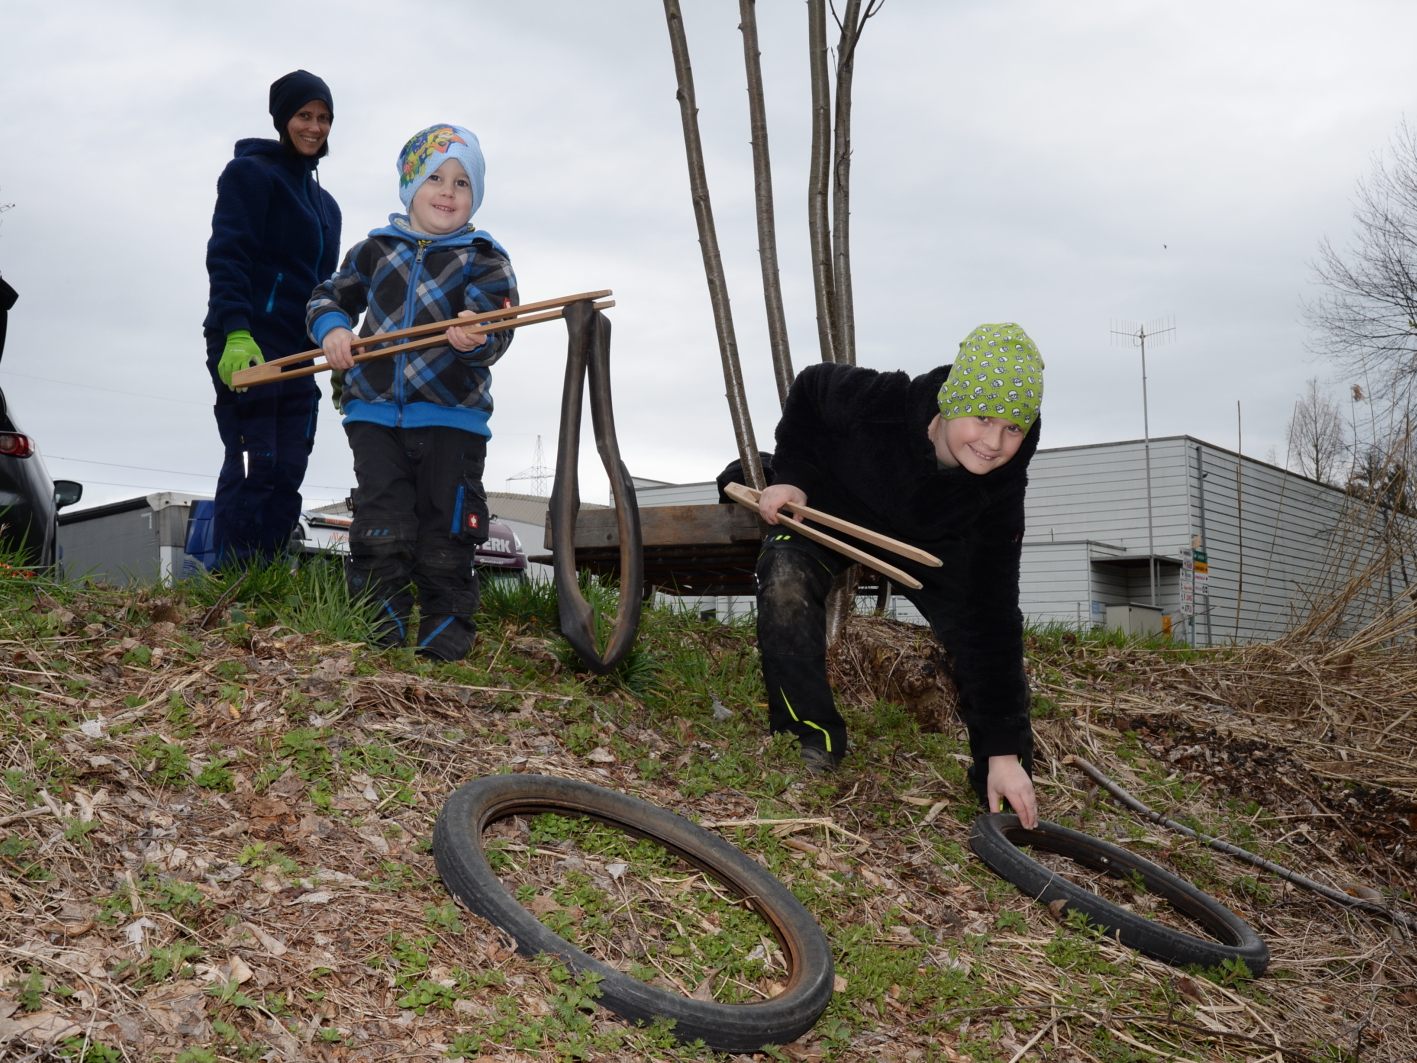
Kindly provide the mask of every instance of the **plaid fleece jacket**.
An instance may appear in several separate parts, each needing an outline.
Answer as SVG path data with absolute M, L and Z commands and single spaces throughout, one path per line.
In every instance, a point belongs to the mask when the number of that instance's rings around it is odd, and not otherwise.
M 462 310 L 483 311 L 519 304 L 515 277 L 506 251 L 486 232 L 471 228 L 435 240 L 412 232 L 398 215 L 388 226 L 375 230 L 349 251 L 337 273 L 314 289 L 305 314 L 309 335 L 318 345 L 334 327 L 348 327 L 363 314 L 359 336 L 368 336 L 453 317 Z M 446 343 L 398 355 L 361 362 L 343 374 L 341 408 L 346 422 L 361 421 L 392 427 L 452 427 L 490 437 L 488 422 L 493 409 L 490 366 L 504 354 L 513 337 L 511 329 L 489 335 L 484 346 L 464 354 Z

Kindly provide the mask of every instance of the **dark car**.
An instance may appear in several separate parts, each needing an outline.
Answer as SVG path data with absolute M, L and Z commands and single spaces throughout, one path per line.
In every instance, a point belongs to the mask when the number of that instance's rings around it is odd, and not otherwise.
M 78 501 L 83 487 L 77 482 L 66 480 L 52 481 L 40 456 L 35 441 L 15 424 L 2 390 L 0 393 L 0 548 L 13 555 L 27 568 L 51 569 L 57 562 L 57 511 Z M 0 279 L 0 354 L 3 354 L 4 333 L 9 306 L 14 303 L 14 290 Z
M 33 439 L 18 429 L 11 416 L 4 395 L 0 391 L 0 548 L 17 554 L 21 563 L 28 567 L 45 569 L 53 567 L 57 560 L 57 514 L 59 509 L 80 500 L 83 486 L 71 480 L 52 481 Z

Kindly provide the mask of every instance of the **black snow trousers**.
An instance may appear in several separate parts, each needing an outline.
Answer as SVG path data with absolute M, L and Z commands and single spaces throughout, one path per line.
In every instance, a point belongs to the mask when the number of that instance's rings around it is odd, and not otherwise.
M 490 515 L 482 482 L 487 440 L 481 435 L 447 427 L 395 428 L 354 421 L 345 426 L 353 454 L 356 485 L 347 577 L 351 594 L 368 594 L 380 608 L 375 642 L 386 647 L 405 645 L 415 592 L 421 615 L 415 643 L 418 654 L 447 662 L 462 659 L 471 649 L 476 635 L 475 616 L 481 598 L 474 564 L 476 547 L 487 539 Z
M 847 751 L 846 723 L 835 705 L 827 677 L 826 656 L 826 600 L 836 575 L 852 563 L 844 556 L 793 533 L 789 525 L 775 526 L 764 539 L 756 567 L 757 635 L 769 711 L 769 728 L 774 732 L 787 731 L 797 735 L 802 744 L 823 748 L 839 763 Z M 941 645 L 944 666 L 953 669 L 943 649 L 952 618 L 943 596 L 929 587 L 904 594 L 920 610 Z M 981 802 L 987 804 L 988 759 L 980 747 L 973 708 L 961 701 L 961 713 L 974 759 L 967 780 Z M 1018 757 L 1025 768 L 1032 775 L 1033 746 L 1031 731 Z

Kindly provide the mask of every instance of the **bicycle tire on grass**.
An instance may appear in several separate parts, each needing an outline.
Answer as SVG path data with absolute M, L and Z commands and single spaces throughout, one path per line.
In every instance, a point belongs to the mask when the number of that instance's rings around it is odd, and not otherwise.
M 647 1023 L 661 1018 L 674 1020 L 674 1035 L 685 1042 L 700 1039 L 716 1050 L 745 1052 L 795 1040 L 812 1027 L 831 999 L 835 973 L 829 946 L 820 926 L 780 881 L 736 847 L 681 816 L 636 798 L 584 782 L 542 775 L 514 774 L 483 777 L 458 788 L 446 801 L 434 828 L 432 847 L 438 870 L 448 890 L 471 910 L 512 935 L 523 954 L 551 953 L 573 970 L 599 975 L 599 1002 L 624 1018 Z M 657 843 L 733 890 L 771 927 L 787 958 L 788 972 L 785 991 L 767 1000 L 735 1005 L 694 999 L 654 987 L 603 963 L 549 930 L 521 905 L 491 869 L 483 845 L 483 830 L 498 819 L 551 812 L 584 815 Z
M 970 847 L 995 873 L 1041 903 L 1064 902 L 1064 909 L 1080 911 L 1121 943 L 1170 965 L 1216 967 L 1233 960 L 1242 960 L 1253 977 L 1263 974 L 1270 960 L 1268 947 L 1244 920 L 1191 883 L 1136 854 L 1086 834 L 1042 820 L 1034 830 L 1023 828 L 1016 815 L 995 813 L 978 816 L 970 832 Z M 1022 845 L 1072 859 L 1086 867 L 1118 877 L 1137 874 L 1149 892 L 1158 895 L 1219 940 L 1211 940 L 1165 926 L 1112 903 L 1048 869 L 1021 850 Z

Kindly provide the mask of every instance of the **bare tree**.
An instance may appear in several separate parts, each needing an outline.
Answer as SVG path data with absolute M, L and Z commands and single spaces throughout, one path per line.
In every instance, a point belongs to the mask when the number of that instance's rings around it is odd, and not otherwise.
M 834 345 L 838 361 L 856 365 L 853 291 L 850 263 L 850 193 L 852 88 L 856 47 L 867 20 L 879 10 L 883 0 L 869 0 L 863 14 L 860 0 L 847 0 L 844 13 L 837 18 L 839 37 L 837 56 L 836 98 L 834 109 L 832 195 L 832 278 L 835 300 L 834 319 L 837 329 Z
M 1347 455 L 1349 447 L 1346 430 L 1338 407 L 1325 395 L 1320 392 L 1316 378 L 1310 378 L 1304 396 L 1296 402 L 1288 426 L 1289 465 L 1304 475 L 1326 484 L 1334 484 L 1338 478 L 1339 467 Z
M 835 93 L 833 106 L 826 36 L 826 0 L 808 0 L 808 22 L 812 144 L 808 190 L 809 236 L 822 361 L 855 364 L 854 305 L 850 272 L 849 199 L 851 156 L 850 136 L 855 50 L 866 21 L 878 12 L 884 0 L 868 0 L 862 12 L 862 0 L 846 0 L 844 14 L 838 15 L 834 1 L 830 7 L 838 29 Z
M 732 423 L 744 475 L 751 487 L 762 489 L 765 483 L 746 398 L 722 259 L 717 240 L 698 124 L 692 72 L 680 6 L 676 0 L 663 0 L 678 86 L 677 92 L 687 156 L 691 194 L 713 312 Z
M 760 265 L 763 284 L 768 336 L 780 406 L 784 405 L 793 374 L 778 265 L 772 185 L 765 102 L 755 12 L 755 0 L 740 0 L 740 29 L 742 33 L 749 104 L 750 133 L 753 159 L 756 213 Z
M 832 120 L 826 29 L 826 0 L 808 0 L 808 30 L 811 101 L 811 149 L 808 186 L 808 229 L 820 352 L 822 362 L 839 362 L 837 350 L 836 291 L 832 267 L 830 211 Z
M 1410 406 L 1417 374 L 1417 134 L 1405 120 L 1399 127 L 1387 152 L 1375 159 L 1371 175 L 1358 183 L 1354 241 L 1350 250 L 1339 250 L 1325 237 L 1313 270 L 1326 292 L 1304 307 L 1314 332 L 1313 347 L 1358 374 L 1380 390 L 1389 392 L 1393 405 L 1405 412 Z

